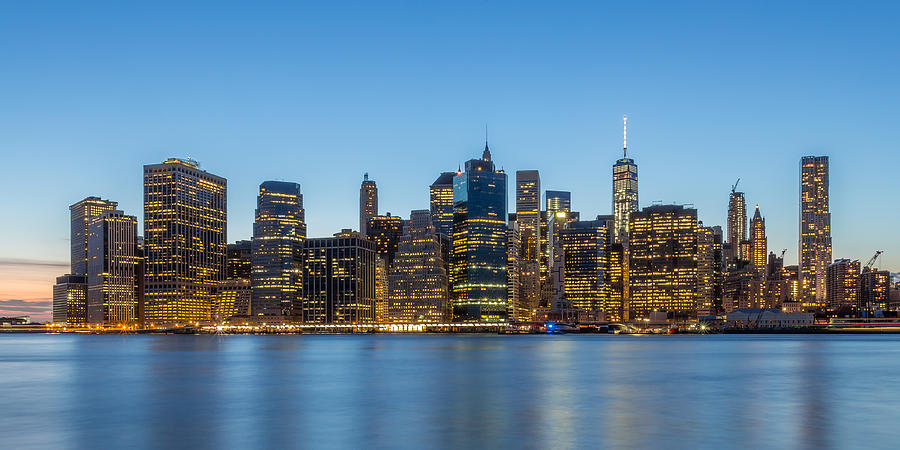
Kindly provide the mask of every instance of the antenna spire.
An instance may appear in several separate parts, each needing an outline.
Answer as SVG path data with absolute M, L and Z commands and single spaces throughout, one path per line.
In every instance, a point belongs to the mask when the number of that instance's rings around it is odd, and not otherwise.
M 627 115 L 623 115 L 623 158 L 627 158 Z

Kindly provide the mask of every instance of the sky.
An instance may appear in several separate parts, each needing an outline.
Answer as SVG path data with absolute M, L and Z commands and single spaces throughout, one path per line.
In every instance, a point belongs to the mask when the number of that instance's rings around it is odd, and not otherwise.
M 0 314 L 26 314 L 46 319 L 53 279 L 69 270 L 69 205 L 91 194 L 118 201 L 124 212 L 142 217 L 142 166 L 176 156 L 197 159 L 203 169 L 228 179 L 228 241 L 250 238 L 257 186 L 266 179 L 301 183 L 310 236 L 329 236 L 343 228 L 358 228 L 358 187 L 365 171 L 378 183 L 380 211 L 408 217 L 411 209 L 428 208 L 428 186 L 438 175 L 480 155 L 487 123 L 494 161 L 510 175 L 510 193 L 516 169 L 539 169 L 544 189 L 572 191 L 573 208 L 587 218 L 611 212 L 611 166 L 622 153 L 622 114 L 628 114 L 628 153 L 638 163 L 641 207 L 657 202 L 693 204 L 705 225 L 724 225 L 730 187 L 739 178 L 750 209 L 758 203 L 766 222 L 770 250 L 787 249 L 786 264 L 797 263 L 799 162 L 802 155 L 829 155 L 834 257 L 866 260 L 877 250 L 885 251 L 879 266 L 900 272 L 900 246 L 896 233 L 900 212 L 896 205 L 900 110 L 899 5 L 891 2 L 448 2 L 10 2 L 0 2 L 0 152 L 5 170 L 0 185 Z

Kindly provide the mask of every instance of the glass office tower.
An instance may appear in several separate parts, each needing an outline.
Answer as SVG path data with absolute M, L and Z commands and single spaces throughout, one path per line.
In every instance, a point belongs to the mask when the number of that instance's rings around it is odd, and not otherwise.
M 503 171 L 495 169 L 487 142 L 481 159 L 473 159 L 466 162 L 465 171 L 454 178 L 454 214 L 451 262 L 451 297 L 454 319 L 462 321 L 499 322 L 507 320 L 507 252 L 506 248 L 507 218 L 507 176 Z
M 267 181 L 260 184 L 251 245 L 251 261 L 252 315 L 284 320 L 300 315 L 303 276 L 303 245 L 306 238 L 305 216 L 300 185 L 296 183 L 275 181 Z

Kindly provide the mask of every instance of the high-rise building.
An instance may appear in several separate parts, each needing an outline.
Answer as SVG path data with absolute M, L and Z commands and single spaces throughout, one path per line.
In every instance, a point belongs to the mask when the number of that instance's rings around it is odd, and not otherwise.
M 260 184 L 253 228 L 251 284 L 252 288 L 252 315 L 270 317 L 274 320 L 288 320 L 301 314 L 301 301 L 303 277 L 303 247 L 306 237 L 305 213 L 300 185 L 296 183 L 276 181 L 266 181 Z
M 607 321 L 614 322 L 625 320 L 625 301 L 626 273 L 624 247 L 623 243 L 611 243 L 607 246 L 606 253 L 607 257 L 606 284 L 608 291 L 608 297 L 605 303 L 604 310 Z
M 403 234 L 389 275 L 390 313 L 392 320 L 405 323 L 428 322 L 439 322 L 446 319 L 449 296 L 448 283 L 448 276 L 445 270 L 440 243 L 436 231 L 431 223 L 430 210 L 414 210 Z
M 519 264 L 519 294 L 522 304 L 527 308 L 532 308 L 536 306 L 540 297 L 540 235 L 541 212 L 540 207 L 540 195 L 541 189 L 539 172 L 535 170 L 518 170 L 516 174 L 516 221 L 518 225 L 520 253 Z
M 457 173 L 455 172 L 443 172 L 431 185 L 429 190 L 430 196 L 430 208 L 433 224 L 437 232 L 445 235 L 449 238 L 452 234 L 453 220 L 453 181 Z
M 638 195 L 638 169 L 633 159 L 627 157 L 627 128 L 623 125 L 623 158 L 618 160 L 613 167 L 613 213 L 615 222 L 613 235 L 615 242 L 622 242 L 628 239 L 629 231 L 630 215 L 639 210 Z M 627 117 L 623 117 L 623 121 L 627 126 Z
M 87 295 L 87 277 L 84 275 L 67 274 L 56 278 L 56 283 L 53 288 L 52 307 L 53 322 L 59 324 L 64 324 L 70 326 L 77 326 L 84 325 L 87 321 L 86 297 Z
M 531 313 L 520 292 L 520 285 L 521 269 L 520 264 L 522 256 L 521 240 L 517 221 L 515 219 L 515 214 L 510 214 L 510 218 L 507 225 L 507 299 L 508 305 L 507 314 L 509 319 L 513 321 L 520 321 L 530 317 Z
M 747 260 L 749 257 L 743 250 L 742 243 L 747 241 L 747 217 L 745 200 L 743 192 L 735 191 L 737 183 L 732 189 L 729 199 L 727 222 L 727 241 L 729 245 L 730 252 L 727 256 L 730 263 Z
M 696 313 L 700 297 L 698 293 L 698 225 L 696 209 L 686 208 L 680 205 L 654 205 L 632 214 L 630 222 L 629 259 L 629 269 L 630 319 L 647 318 L 651 312 L 664 310 L 690 316 Z
M 827 305 L 833 308 L 848 307 L 856 307 L 859 298 L 860 276 L 860 262 L 857 260 L 843 259 L 837 259 L 829 265 L 826 271 L 827 289 Z
M 107 211 L 112 211 L 117 209 L 117 202 L 108 200 L 102 200 L 100 197 L 90 196 L 70 206 L 71 228 L 70 238 L 71 246 L 71 275 L 87 275 L 88 247 L 88 228 L 92 219 Z
M 368 228 L 369 219 L 378 215 L 378 192 L 376 184 L 374 180 L 370 180 L 368 173 L 365 173 L 360 189 L 359 204 L 359 221 L 360 233 L 364 236 L 368 235 Z
M 252 245 L 250 240 L 240 240 L 226 246 L 226 279 L 245 279 L 249 281 L 251 277 L 252 263 Z
M 311 238 L 306 241 L 304 261 L 305 265 L 303 291 L 303 323 L 371 323 L 375 322 L 376 257 L 375 244 L 357 232 L 346 229 L 329 238 Z
M 612 224 L 605 220 L 569 222 L 561 233 L 564 273 L 563 277 L 564 295 L 569 307 L 589 311 L 605 311 L 610 307 L 607 303 L 610 298 L 607 273 L 608 265 L 607 248 Z
M 380 255 L 376 256 L 375 279 L 375 322 L 380 323 L 385 323 L 390 322 L 390 301 L 389 274 L 387 264 L 384 258 Z
M 223 178 L 199 169 L 198 162 L 171 158 L 162 163 L 144 166 L 144 242 L 146 263 L 145 280 L 145 302 L 146 320 L 153 323 L 197 322 L 211 319 L 213 297 L 219 282 L 224 279 L 226 266 L 227 181 Z
M 859 309 L 871 313 L 881 310 L 886 310 L 890 302 L 890 272 L 885 270 L 879 270 L 866 267 L 862 271 L 860 275 L 859 294 Z
M 804 307 L 821 307 L 826 299 L 827 290 L 826 277 L 827 267 L 832 261 L 832 246 L 829 205 L 829 164 L 827 156 L 806 156 L 801 159 L 800 168 L 800 225 L 799 260 L 801 300 Z
M 566 212 L 571 211 L 571 193 L 567 191 L 546 190 L 545 195 L 546 211 L 551 212 L 561 211 Z
M 761 217 L 758 204 L 754 215 L 750 222 L 750 232 L 751 236 L 750 243 L 750 253 L 749 258 L 750 264 L 760 270 L 764 270 L 767 264 L 767 243 L 765 223 L 765 219 Z
M 398 216 L 392 216 L 389 212 L 384 215 L 375 216 L 369 219 L 367 230 L 368 230 L 367 238 L 373 241 L 376 245 L 376 250 L 379 256 L 385 260 L 386 264 L 386 269 L 390 271 L 397 251 L 401 236 L 403 235 L 404 222 L 402 218 Z
M 141 321 L 138 277 L 140 260 L 138 253 L 137 238 L 137 219 L 118 210 L 104 212 L 90 220 L 88 231 L 87 316 L 89 323 L 102 325 L 125 324 L 134 324 Z
M 716 244 L 716 230 L 712 227 L 708 227 L 702 226 L 702 223 L 698 222 L 698 250 L 697 269 L 698 277 L 697 281 L 698 293 L 698 310 L 699 314 L 704 315 L 715 314 L 717 309 L 716 300 Z
M 481 159 L 473 159 L 466 162 L 464 172 L 454 178 L 454 221 L 453 228 L 450 278 L 452 287 L 451 298 L 454 318 L 461 321 L 502 322 L 507 319 L 507 251 L 506 247 L 507 175 L 501 170 L 497 170 L 491 158 L 487 142 Z

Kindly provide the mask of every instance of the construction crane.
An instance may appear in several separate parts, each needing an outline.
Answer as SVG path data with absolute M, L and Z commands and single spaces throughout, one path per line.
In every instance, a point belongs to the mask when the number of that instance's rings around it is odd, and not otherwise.
M 780 255 L 780 259 L 782 259 L 782 262 L 784 257 L 784 256 L 787 250 L 786 248 L 784 249 L 783 249 Z
M 734 194 L 739 183 L 740 179 L 739 177 L 736 182 L 732 185 L 731 190 L 732 194 Z
M 884 251 L 879 250 L 870 258 L 866 264 L 865 263 L 864 269 L 871 269 L 872 267 L 875 263 L 877 259 L 883 252 Z

